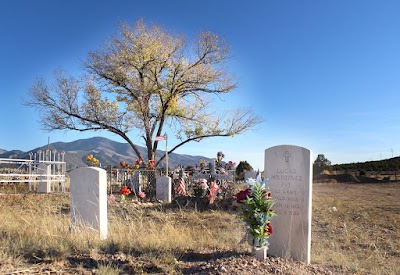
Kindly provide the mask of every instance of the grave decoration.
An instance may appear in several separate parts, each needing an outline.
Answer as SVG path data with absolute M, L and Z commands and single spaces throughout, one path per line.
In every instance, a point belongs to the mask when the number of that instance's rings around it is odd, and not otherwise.
M 194 194 L 197 197 L 205 197 L 207 194 L 208 188 L 208 184 L 206 179 L 199 179 L 195 181 Z
M 119 164 L 120 164 L 121 170 L 115 170 L 115 173 L 111 174 L 118 178 L 118 174 L 122 169 L 123 181 L 121 189 L 119 193 L 120 197 L 120 202 L 125 202 L 128 196 L 132 193 L 133 195 L 132 201 L 139 200 L 144 200 L 147 196 L 145 192 L 143 192 L 142 188 L 143 176 L 148 176 L 148 172 L 155 169 L 154 160 L 149 160 L 147 164 L 140 158 L 130 164 L 122 160 Z
M 230 161 L 226 163 L 222 162 L 225 155 L 221 150 L 217 154 L 217 158 L 212 160 L 208 165 L 204 160 L 200 160 L 200 165 L 196 165 L 195 171 L 197 171 L 193 174 L 194 186 L 194 195 L 197 197 L 203 197 L 207 196 L 210 204 L 213 204 L 217 196 L 225 197 L 233 188 L 233 184 L 229 185 L 234 181 L 234 175 L 231 171 L 236 169 L 236 163 Z
M 216 196 L 217 192 L 220 192 L 221 188 L 221 187 L 217 185 L 215 181 L 212 180 L 210 184 L 210 190 L 208 200 L 209 198 L 209 204 L 213 204 Z
M 116 202 L 125 203 L 138 201 L 142 201 L 146 199 L 146 193 L 142 191 L 141 191 L 136 194 L 135 191 L 131 191 L 131 189 L 126 185 L 122 185 L 118 195 L 114 195 L 114 194 L 107 195 L 107 202 L 110 204 Z M 130 198 L 129 194 L 130 196 L 133 192 L 134 196 Z
M 92 154 L 88 154 L 90 155 L 86 156 L 86 161 L 89 165 L 90 166 L 98 167 L 99 165 L 99 160 L 95 158 Z
M 201 159 L 200 162 L 200 166 L 199 164 L 200 170 L 203 170 L 207 168 L 205 167 L 209 167 L 208 166 L 205 160 Z M 198 167 L 196 163 L 196 169 Z
M 225 156 L 225 155 L 222 151 L 218 151 L 220 152 L 217 152 L 217 157 L 216 162 L 217 166 L 222 167 L 222 160 Z
M 235 170 L 236 168 L 236 163 L 231 161 L 230 161 L 226 163 L 225 166 L 225 170 Z
M 185 196 L 186 194 L 186 188 L 185 181 L 184 177 L 185 177 L 182 169 L 180 169 L 179 172 L 179 177 L 175 186 L 175 194 L 178 196 Z
M 129 190 L 128 187 L 124 185 L 124 186 L 121 187 L 120 196 L 121 194 L 121 202 L 125 202 L 126 198 L 126 195 L 127 197 L 130 193 L 131 194 L 130 188 Z
M 248 188 L 241 191 L 236 195 L 237 201 L 240 207 L 242 220 L 244 222 L 246 229 L 247 242 L 252 246 L 257 259 L 265 259 L 269 243 L 268 244 L 268 239 L 272 232 L 271 221 L 272 217 L 276 215 L 272 209 L 274 202 L 271 197 L 271 193 L 267 189 L 265 182 L 249 179 L 247 183 Z

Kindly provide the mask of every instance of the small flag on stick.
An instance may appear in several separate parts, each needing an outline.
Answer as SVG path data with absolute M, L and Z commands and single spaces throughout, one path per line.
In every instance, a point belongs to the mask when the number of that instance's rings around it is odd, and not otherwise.
M 167 139 L 166 135 L 162 136 L 156 136 L 155 141 L 167 140 Z

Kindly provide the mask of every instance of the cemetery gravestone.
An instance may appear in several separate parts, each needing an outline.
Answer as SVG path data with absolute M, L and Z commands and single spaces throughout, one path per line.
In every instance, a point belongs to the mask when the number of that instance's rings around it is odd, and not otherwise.
M 50 164 L 40 163 L 37 168 L 38 170 L 39 175 L 40 173 L 39 180 L 38 189 L 38 193 L 50 193 L 51 191 L 51 183 L 50 179 L 51 175 L 51 168 Z
M 156 180 L 156 199 L 161 201 L 171 203 L 172 199 L 172 188 L 171 177 L 163 176 L 165 177 L 157 177 Z
M 70 186 L 71 208 L 71 226 L 73 231 L 78 227 L 88 227 L 100 232 L 100 239 L 106 239 L 108 234 L 107 219 L 107 176 L 105 170 L 97 167 L 83 167 L 72 171 L 70 174 L 71 182 Z
M 280 257 L 288 257 L 305 262 L 310 264 L 311 232 L 312 194 L 312 174 L 311 151 L 301 147 L 289 145 L 280 145 L 265 150 L 265 177 L 268 178 L 268 185 L 275 203 L 273 209 L 277 215 L 270 221 L 274 232 L 268 239 L 269 243 L 268 254 Z

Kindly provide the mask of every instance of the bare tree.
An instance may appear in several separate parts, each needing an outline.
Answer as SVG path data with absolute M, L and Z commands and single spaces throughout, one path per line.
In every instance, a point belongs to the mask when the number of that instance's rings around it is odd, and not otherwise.
M 48 85 L 44 79 L 38 79 L 31 88 L 26 104 L 41 111 L 41 122 L 45 130 L 69 130 L 86 131 L 107 130 L 118 135 L 128 142 L 139 158 L 143 158 L 135 143 L 128 137 L 128 133 L 134 131 L 143 138 L 147 149 L 147 158 L 154 161 L 158 143 L 154 137 L 162 135 L 167 126 L 175 134 L 179 141 L 168 153 L 191 141 L 199 141 L 205 138 L 220 136 L 231 136 L 242 133 L 260 123 L 262 119 L 248 109 L 237 109 L 219 114 L 210 107 L 210 98 L 232 91 L 236 86 L 234 78 L 223 65 L 228 56 L 229 48 L 222 38 L 209 32 L 200 33 L 196 40 L 190 42 L 182 35 L 171 34 L 158 25 L 148 26 L 141 20 L 133 26 L 122 24 L 117 35 L 108 40 L 99 50 L 90 52 L 84 64 L 86 74 L 79 79 L 66 75 L 61 71 L 55 72 L 53 82 Z M 156 164 L 158 166 L 164 155 Z

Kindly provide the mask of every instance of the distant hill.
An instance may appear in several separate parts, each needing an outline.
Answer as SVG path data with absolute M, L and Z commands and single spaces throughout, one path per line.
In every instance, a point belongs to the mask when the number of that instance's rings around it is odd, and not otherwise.
M 356 163 L 338 164 L 332 166 L 333 170 L 340 171 L 340 170 L 355 171 L 355 170 L 360 171 L 368 172 L 373 171 L 377 172 L 388 171 L 396 171 L 400 170 L 400 157 L 395 157 L 393 158 L 376 161 L 358 162 Z
M 98 159 L 103 167 L 111 165 L 118 165 L 122 160 L 128 163 L 132 163 L 138 159 L 133 150 L 128 143 L 122 143 L 101 137 L 92 137 L 94 138 L 82 139 L 70 142 L 56 142 L 50 144 L 50 149 L 60 152 L 65 151 L 65 160 L 67 164 L 67 170 L 73 169 L 73 168 L 87 165 L 85 158 L 87 155 L 91 154 Z M 181 154 L 171 153 L 168 158 L 169 162 L 169 167 L 173 168 L 179 165 L 194 165 L 200 162 L 201 158 L 208 162 L 211 159 L 201 156 L 194 156 Z M 0 153 L 0 158 L 14 158 L 29 159 L 29 152 L 35 153 L 40 150 L 46 150 L 49 146 L 47 145 L 24 152 L 17 150 L 7 151 Z M 138 146 L 140 152 L 142 153 L 143 157 L 147 156 L 147 149 L 143 147 Z M 164 151 L 158 150 L 155 158 L 158 159 L 164 154 Z M 160 166 L 165 166 L 165 160 Z
M 0 152 L 0 158 L 19 158 L 20 155 L 24 154 L 24 152 L 19 150 L 14 150 L 8 151 L 4 150 L 1 154 Z

